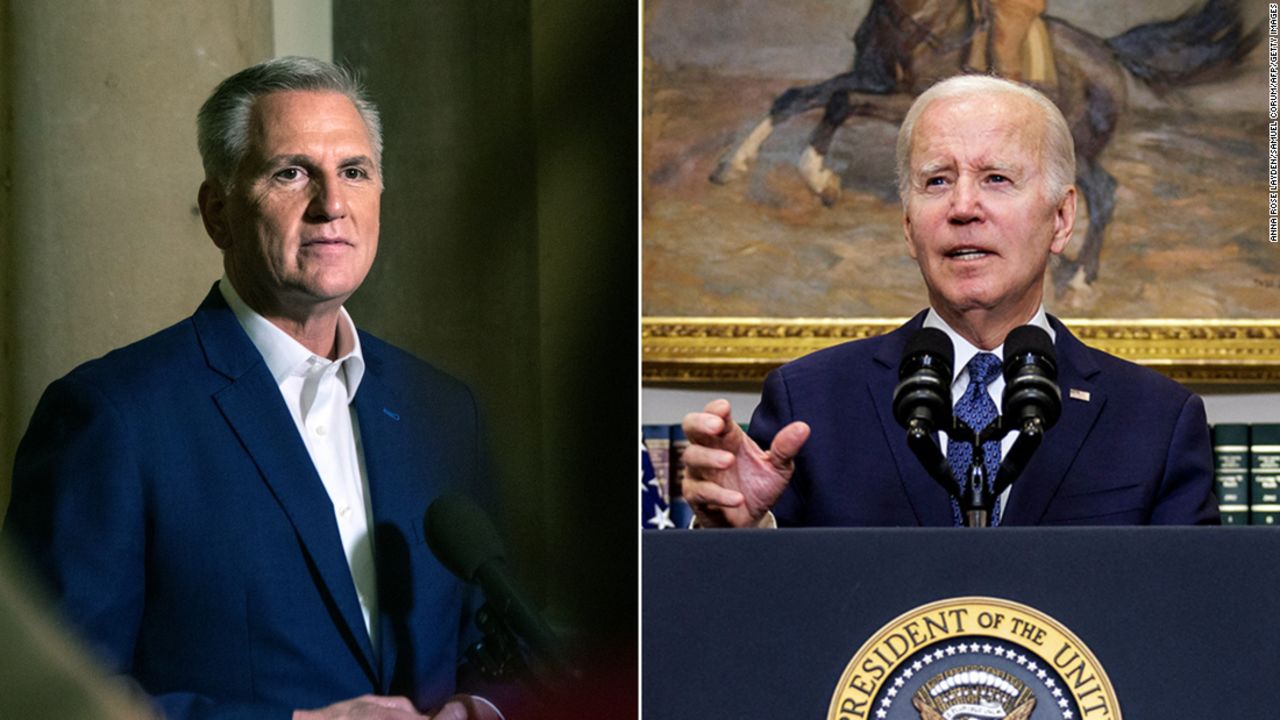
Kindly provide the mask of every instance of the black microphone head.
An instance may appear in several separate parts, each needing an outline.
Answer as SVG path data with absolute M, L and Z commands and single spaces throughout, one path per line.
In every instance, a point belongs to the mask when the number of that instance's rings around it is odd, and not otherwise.
M 1009 333 L 1004 342 L 1004 373 L 1007 378 L 1012 368 L 1028 361 L 1029 356 L 1037 356 L 1045 364 L 1046 374 L 1056 381 L 1056 354 L 1051 337 L 1044 329 L 1034 325 L 1024 325 L 1015 328 Z
M 930 361 L 936 363 L 940 362 L 949 376 L 954 365 L 954 349 L 951 341 L 944 331 L 935 328 L 923 328 L 910 338 L 904 349 L 898 377 L 902 379 L 911 374 L 922 362 Z
M 913 421 L 923 422 L 929 432 L 950 424 L 952 370 L 954 363 L 954 350 L 950 338 L 942 331 L 935 328 L 925 328 L 916 333 L 906 344 L 899 370 L 899 382 L 894 391 L 893 408 L 895 420 L 909 430 Z
M 448 570 L 463 580 L 469 582 L 475 581 L 477 571 L 487 562 L 493 559 L 505 559 L 502 543 L 496 530 L 486 513 L 468 497 L 460 494 L 447 494 L 439 497 L 431 503 L 425 515 L 424 527 L 428 545 L 435 556 Z
M 1002 398 L 1002 414 L 1012 422 L 1022 422 L 1037 417 L 1045 430 L 1055 425 L 1061 413 L 1061 394 L 1056 382 L 1057 372 L 1055 351 L 1049 334 L 1041 328 L 1029 324 L 1015 328 L 1005 339 L 1003 371 L 1006 384 Z

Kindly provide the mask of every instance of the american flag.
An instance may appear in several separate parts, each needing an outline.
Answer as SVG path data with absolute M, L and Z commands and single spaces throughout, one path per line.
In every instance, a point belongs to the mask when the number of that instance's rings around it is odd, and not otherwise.
M 640 445 L 641 463 L 640 481 L 641 501 L 640 505 L 641 519 L 641 527 L 649 529 L 667 529 L 677 526 L 671 517 L 669 486 L 667 475 L 670 445 L 669 436 L 662 438 L 657 437 L 655 432 L 647 428 Z

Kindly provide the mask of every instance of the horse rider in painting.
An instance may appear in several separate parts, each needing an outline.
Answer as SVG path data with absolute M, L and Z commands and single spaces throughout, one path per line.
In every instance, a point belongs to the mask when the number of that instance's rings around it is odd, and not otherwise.
M 1058 83 L 1048 32 L 1041 17 L 1046 9 L 1046 0 L 972 0 L 974 27 L 966 68 L 973 72 L 990 72 L 1011 79 L 1036 85 L 1042 88 L 1053 88 Z

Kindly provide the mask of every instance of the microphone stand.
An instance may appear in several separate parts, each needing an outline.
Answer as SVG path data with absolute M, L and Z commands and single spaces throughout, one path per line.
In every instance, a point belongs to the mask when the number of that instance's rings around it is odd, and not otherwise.
M 954 421 L 951 434 L 957 441 L 969 443 L 972 449 L 970 465 L 960 485 L 959 503 L 963 519 L 966 527 L 987 527 L 990 523 L 990 518 L 997 493 L 989 491 L 987 480 L 983 443 L 995 438 L 989 437 L 999 430 L 999 417 L 977 435 L 968 425 L 958 420 Z
M 467 660 L 484 676 L 492 680 L 520 682 L 534 692 L 541 702 L 556 704 L 558 698 L 574 689 L 582 681 L 582 671 L 571 663 L 560 646 L 537 648 L 522 640 L 491 602 L 485 602 L 476 613 L 475 623 L 482 633 L 482 639 L 471 645 L 466 652 Z
M 1002 415 L 978 433 L 961 421 L 954 418 L 947 434 L 958 441 L 969 443 L 973 449 L 970 465 L 960 487 L 960 494 L 955 494 L 956 480 L 937 442 L 923 421 L 913 419 L 908 426 L 907 443 L 926 470 L 950 495 L 958 500 L 966 527 L 988 527 L 995 501 L 1023 471 L 1032 454 L 1042 442 L 1045 430 L 1042 419 L 1037 416 L 1025 417 L 1019 427 L 1007 422 Z M 987 442 L 1001 439 L 1015 428 L 1020 434 L 998 468 L 994 482 L 989 489 L 982 446 Z
M 506 626 L 487 601 L 476 613 L 475 624 L 482 631 L 483 639 L 473 644 L 466 652 L 467 658 L 484 676 L 494 679 L 503 679 L 522 676 L 529 671 L 516 636 Z
M 950 496 L 954 496 L 955 482 L 950 467 L 942 453 L 938 444 L 933 436 L 928 423 L 918 418 L 911 418 L 908 428 L 907 441 L 909 447 L 922 464 L 930 476 L 944 488 Z M 959 424 L 957 420 L 953 425 Z
M 1043 418 L 1036 416 L 1024 418 L 1019 429 L 1019 435 L 999 466 L 992 492 L 997 497 L 1017 479 L 1025 468 L 1035 450 L 1039 447 L 1044 438 L 1045 430 Z M 1015 428 L 1005 423 L 1003 417 L 996 421 L 1003 428 L 999 434 L 1000 438 Z

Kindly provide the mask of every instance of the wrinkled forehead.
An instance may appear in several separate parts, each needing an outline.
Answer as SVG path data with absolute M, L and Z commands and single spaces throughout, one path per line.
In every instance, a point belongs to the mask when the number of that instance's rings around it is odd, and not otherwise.
M 927 165 L 945 163 L 1014 165 L 1035 164 L 1041 160 L 1046 137 L 1046 124 L 1039 108 L 1028 100 L 1011 92 L 939 99 L 930 103 L 921 114 L 912 130 L 909 166 L 914 172 Z

